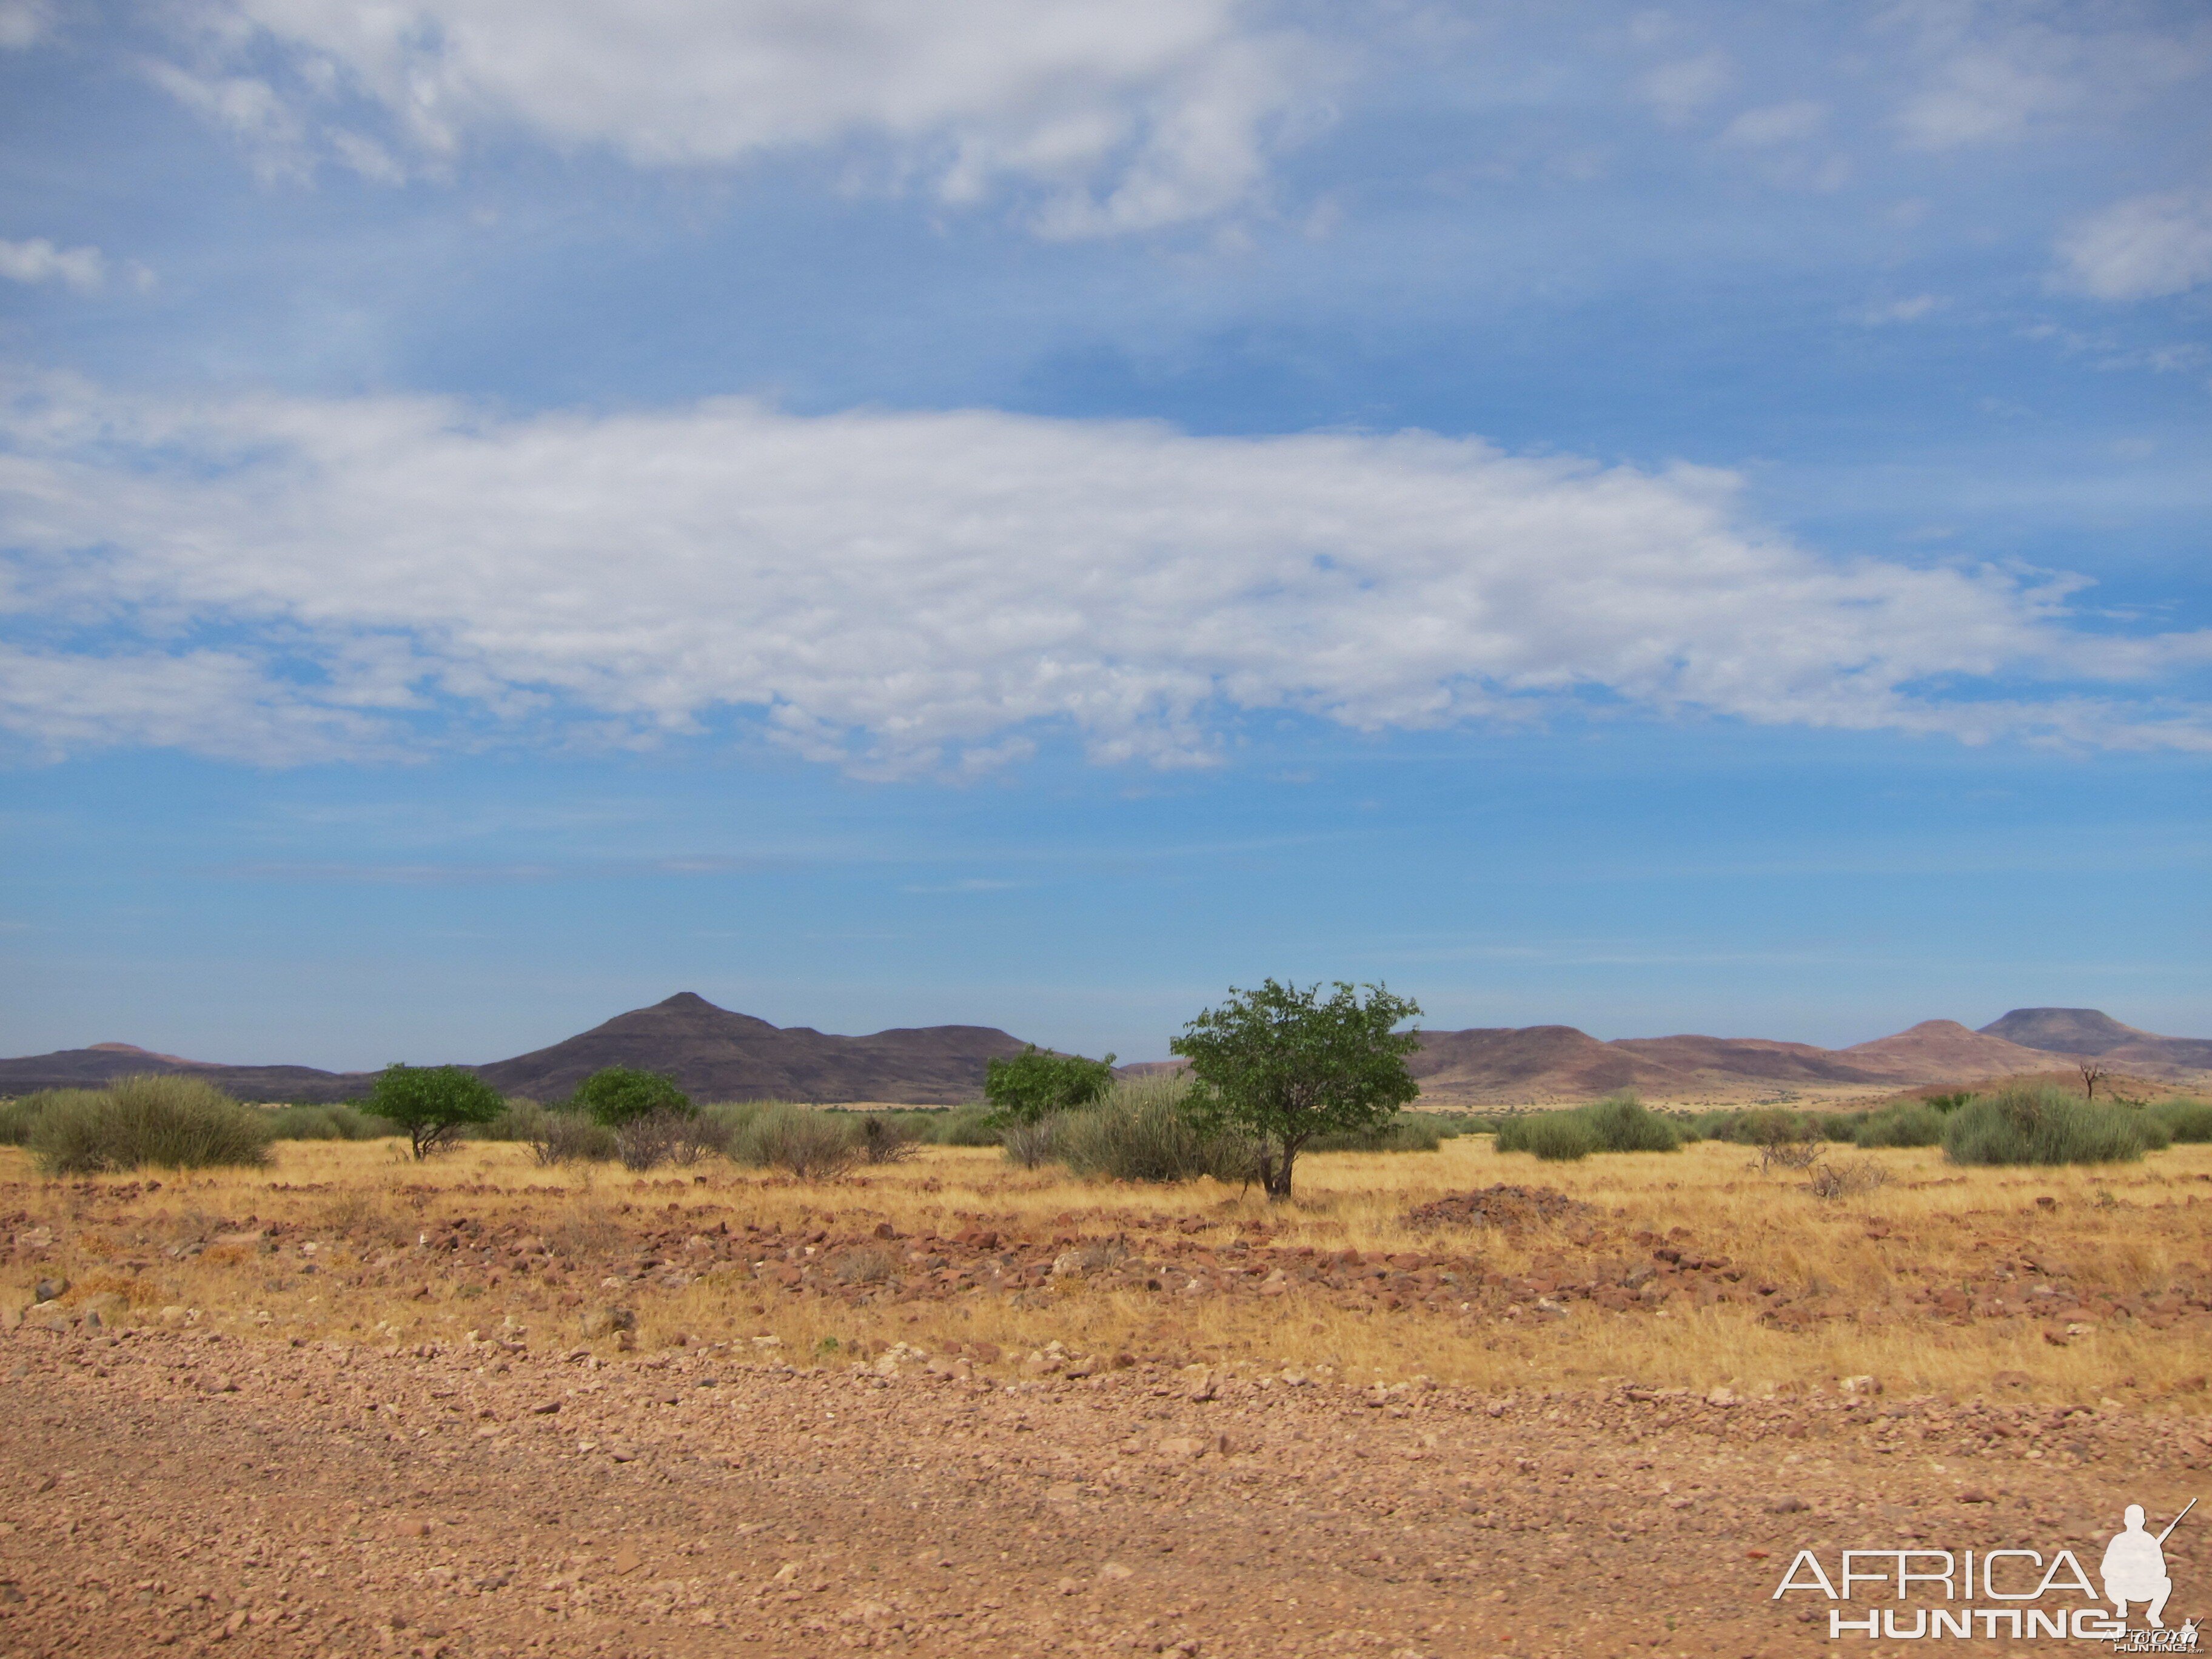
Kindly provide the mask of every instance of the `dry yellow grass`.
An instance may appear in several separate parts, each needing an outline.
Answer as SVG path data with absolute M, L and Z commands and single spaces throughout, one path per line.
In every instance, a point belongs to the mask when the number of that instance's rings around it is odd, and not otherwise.
M 1756 1392 L 1871 1373 L 1893 1390 L 1970 1395 L 2001 1372 L 2028 1372 L 2037 1394 L 2076 1399 L 2112 1395 L 2197 1408 L 2207 1362 L 2192 1335 L 2114 1319 L 2058 1348 L 2027 1318 L 1932 1322 L 1904 1301 L 1911 1286 L 1986 1278 L 1996 1256 L 2029 1254 L 2082 1290 L 2135 1297 L 2212 1279 L 2212 1146 L 2179 1146 L 2134 1165 L 2046 1170 L 1953 1169 L 1933 1150 L 1875 1153 L 1889 1184 L 1856 1199 L 1820 1200 L 1791 1176 L 1762 1174 L 1745 1149 L 1723 1145 L 1545 1165 L 1467 1136 L 1431 1154 L 1328 1154 L 1301 1160 L 1299 1199 L 1285 1206 L 1207 1182 L 1180 1188 L 1089 1184 L 1007 1166 L 994 1151 L 941 1148 L 830 1183 L 805 1184 L 714 1162 L 687 1172 L 539 1168 L 515 1145 L 471 1145 L 420 1165 L 394 1143 L 283 1142 L 267 1170 L 144 1176 L 85 1182 L 41 1181 L 22 1153 L 0 1149 L 0 1211 L 56 1231 L 55 1249 L 0 1272 L 0 1302 L 21 1309 L 40 1273 L 66 1272 L 72 1301 L 112 1290 L 143 1315 L 179 1305 L 199 1324 L 285 1336 L 408 1342 L 526 1327 L 532 1341 L 573 1341 L 574 1318 L 538 1283 L 435 1284 L 426 1298 L 351 1281 L 378 1256 L 458 1214 L 526 1227 L 573 1254 L 603 1255 L 677 1207 L 718 1204 L 727 1219 L 790 1227 L 836 1214 L 839 1229 L 955 1232 L 971 1217 L 1003 1230 L 1113 1234 L 1202 1218 L 1213 1243 L 1265 1224 L 1277 1245 L 1389 1252 L 1439 1249 L 1404 1219 L 1416 1203 L 1499 1182 L 1554 1187 L 1595 1209 L 1595 1224 L 1455 1234 L 1449 1248 L 1510 1274 L 1626 1252 L 1633 1231 L 1686 1228 L 1699 1251 L 1723 1255 L 1791 1291 L 1827 1291 L 1855 1313 L 1792 1334 L 1735 1305 L 1616 1314 L 1579 1302 L 1565 1320 L 1516 1322 L 1413 1307 L 1383 1313 L 1297 1290 L 1279 1298 L 1170 1297 L 1073 1285 L 1015 1297 L 989 1292 L 855 1307 L 831 1297 L 768 1294 L 740 1272 L 711 1273 L 678 1290 L 626 1286 L 647 1347 L 681 1333 L 711 1342 L 775 1335 L 787 1356 L 868 1354 L 897 1340 L 933 1351 L 954 1341 L 990 1342 L 1018 1353 L 1056 1340 L 1073 1352 L 1133 1350 L 1233 1365 L 1293 1365 L 1357 1380 L 1415 1376 L 1488 1387 L 1589 1383 L 1602 1377 Z M 307 1226 L 321 1243 L 313 1275 L 276 1270 L 251 1247 L 218 1245 L 185 1261 L 164 1254 L 165 1240 L 247 1218 Z

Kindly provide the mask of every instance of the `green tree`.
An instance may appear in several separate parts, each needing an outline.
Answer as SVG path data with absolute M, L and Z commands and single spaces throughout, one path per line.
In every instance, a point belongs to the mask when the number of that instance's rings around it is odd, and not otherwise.
M 1114 1055 L 1109 1053 L 1102 1060 L 1040 1049 L 1032 1043 L 1021 1055 L 1008 1059 L 994 1057 L 988 1060 L 984 1097 L 1000 1122 L 1034 1123 L 1052 1114 L 1079 1109 L 1098 1101 L 1112 1087 Z
M 407 1131 L 414 1156 L 420 1160 L 457 1138 L 465 1125 L 490 1121 L 499 1115 L 506 1104 L 499 1091 L 472 1072 L 454 1065 L 422 1068 L 394 1063 L 380 1073 L 371 1091 L 367 1109 Z
M 616 1066 L 605 1067 L 588 1077 L 577 1087 L 572 1103 L 603 1125 L 615 1128 L 656 1112 L 668 1111 L 687 1118 L 696 1114 L 694 1103 L 672 1079 L 660 1073 Z
M 1194 1082 L 1188 1107 L 1202 1123 L 1241 1129 L 1258 1144 L 1258 1174 L 1270 1199 L 1288 1198 L 1297 1153 L 1316 1135 L 1377 1129 L 1419 1092 L 1406 1067 L 1406 1057 L 1419 1046 L 1418 1035 L 1394 1029 L 1422 1011 L 1412 1000 L 1394 995 L 1380 985 L 1359 988 L 1339 981 L 1331 997 L 1322 1000 L 1317 985 L 1303 989 L 1270 979 L 1256 990 L 1232 990 L 1231 1000 L 1194 1018 L 1170 1048 L 1189 1061 Z

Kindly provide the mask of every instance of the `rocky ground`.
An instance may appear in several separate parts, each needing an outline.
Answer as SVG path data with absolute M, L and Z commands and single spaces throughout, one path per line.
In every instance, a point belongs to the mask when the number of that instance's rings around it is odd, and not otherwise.
M 1887 1397 L 1870 1389 L 1758 1400 L 1637 1388 L 1487 1395 L 1412 1384 L 1376 1389 L 1058 1354 L 1013 1380 L 901 1347 L 851 1369 L 793 1367 L 745 1345 L 616 1353 L 483 1340 L 401 1350 L 77 1320 L 25 1322 L 0 1340 L 0 1655 L 817 1655 L 856 1649 L 964 1656 L 1176 1653 L 1209 1656 L 1625 1654 L 1774 1656 L 1832 1650 L 1824 1600 L 1771 1595 L 1797 1548 L 2069 1547 L 2094 1565 L 2127 1501 L 2168 1516 L 2205 1481 L 2212 1441 L 2205 1422 L 2087 1401 L 2069 1407 Z M 2176 1620 L 2212 1604 L 2212 1532 L 2188 1522 L 2167 1544 Z M 1912 1644 L 1850 1639 L 1850 1652 L 1915 1652 Z

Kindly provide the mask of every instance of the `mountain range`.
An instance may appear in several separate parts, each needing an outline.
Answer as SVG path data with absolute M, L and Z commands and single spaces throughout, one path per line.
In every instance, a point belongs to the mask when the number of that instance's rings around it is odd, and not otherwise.
M 2115 1073 L 2171 1084 L 2212 1083 L 2212 1040 L 2161 1036 L 2126 1025 L 2094 1009 L 2017 1009 L 1976 1031 L 1950 1020 L 1929 1020 L 1895 1035 L 1838 1049 L 1761 1039 L 1681 1036 L 1602 1041 L 1565 1024 L 1427 1032 L 1409 1065 L 1427 1103 L 1480 1105 L 1574 1102 L 1626 1087 L 1656 1100 L 1720 1101 L 1894 1091 L 2065 1069 L 2086 1059 Z M 899 1029 L 854 1037 L 784 1027 L 719 1007 L 689 992 L 618 1017 L 551 1046 L 472 1068 L 506 1093 L 556 1101 L 605 1065 L 663 1071 L 699 1100 L 762 1098 L 948 1105 L 979 1098 L 989 1059 L 1018 1054 L 1025 1044 L 998 1028 L 958 1025 Z M 0 1061 L 0 1096 L 46 1088 L 95 1086 L 132 1073 L 187 1071 L 246 1100 L 323 1103 L 365 1095 L 374 1075 L 292 1066 L 235 1066 L 191 1060 L 117 1042 Z

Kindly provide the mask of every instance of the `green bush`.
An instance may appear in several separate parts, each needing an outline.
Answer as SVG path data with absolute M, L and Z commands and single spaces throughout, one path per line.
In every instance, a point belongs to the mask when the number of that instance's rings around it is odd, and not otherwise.
M 2145 1112 L 2124 1108 L 2094 1105 L 2050 1085 L 2012 1086 L 1976 1099 L 1949 1115 L 1942 1141 L 1948 1158 L 1961 1164 L 2058 1164 L 2135 1161 L 2154 1143 L 2152 1127 L 2165 1127 Z
M 298 1105 L 279 1107 L 267 1113 L 270 1134 L 273 1139 L 363 1141 L 385 1138 L 401 1133 L 397 1126 L 346 1104 Z
M 1674 1152 L 1681 1146 L 1682 1135 L 1671 1121 L 1650 1111 L 1629 1093 L 1622 1093 L 1575 1109 L 1523 1115 L 1505 1120 L 1498 1128 L 1496 1146 L 1498 1152 L 1527 1152 L 1550 1160 L 1574 1160 L 1598 1152 Z
M 1455 1138 L 1467 1131 L 1467 1120 L 1433 1113 L 1401 1112 L 1386 1124 L 1368 1130 L 1318 1135 L 1306 1143 L 1305 1152 L 1360 1151 L 1364 1152 L 1434 1152 L 1445 1139 Z
M 1856 1144 L 1865 1148 L 1935 1146 L 1943 1142 L 1948 1115 L 1931 1106 L 1917 1101 L 1890 1105 L 1867 1115 L 1856 1127 Z
M 2168 1100 L 2152 1109 L 2152 1115 L 2166 1128 L 2172 1141 L 2189 1143 L 2212 1142 L 2212 1103 L 2186 1098 Z
M 224 1165 L 254 1166 L 265 1162 L 270 1135 L 265 1115 L 228 1097 L 204 1080 L 182 1075 L 148 1075 L 119 1079 L 102 1091 L 63 1091 L 50 1095 L 31 1127 L 27 1143 L 49 1174 L 82 1174 L 143 1167 L 193 1168 Z
M 1824 1139 L 1824 1125 L 1814 1117 L 1779 1108 L 1760 1108 L 1706 1113 L 1694 1121 L 1691 1127 L 1696 1138 L 1753 1146 L 1765 1146 Z
M 1579 1110 L 1596 1140 L 1598 1150 L 1611 1152 L 1671 1152 L 1680 1149 L 1680 1135 L 1672 1121 L 1643 1106 L 1632 1093 L 1624 1092 L 1607 1097 Z
M 977 1147 L 1000 1145 L 1000 1134 L 994 1113 L 984 1108 L 960 1107 L 943 1115 L 933 1127 L 930 1138 L 936 1145 Z
M 1255 1146 L 1247 1136 L 1231 1128 L 1210 1128 L 1196 1121 L 1186 1106 L 1191 1085 L 1183 1075 L 1164 1074 L 1122 1081 L 1098 1107 L 1057 1119 L 1052 1156 L 1081 1178 L 1172 1182 L 1208 1176 L 1223 1181 L 1248 1181 L 1256 1170 Z
M 585 1112 L 600 1124 L 617 1128 L 628 1121 L 659 1111 L 672 1111 L 690 1116 L 696 1109 L 689 1097 L 669 1078 L 659 1073 L 620 1066 L 609 1066 L 594 1073 L 578 1085 L 570 1103 L 572 1109 Z
M 1561 1110 L 1527 1114 L 1507 1120 L 1498 1131 L 1497 1149 L 1501 1152 L 1527 1152 L 1546 1161 L 1577 1161 L 1601 1149 L 1596 1134 L 1579 1110 Z
M 1009 1059 L 992 1057 L 988 1063 L 984 1097 L 1001 1122 L 1036 1122 L 1049 1115 L 1075 1110 L 1098 1102 L 1114 1085 L 1113 1054 L 1100 1060 L 1040 1049 L 1032 1044 L 1020 1055 Z
M 67 1089 L 37 1091 L 20 1099 L 0 1103 L 0 1145 L 28 1146 L 35 1123 L 46 1110 L 57 1104 L 99 1098 L 99 1091 Z

